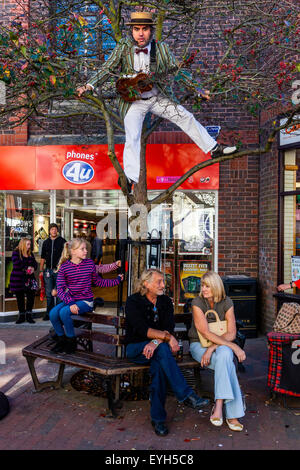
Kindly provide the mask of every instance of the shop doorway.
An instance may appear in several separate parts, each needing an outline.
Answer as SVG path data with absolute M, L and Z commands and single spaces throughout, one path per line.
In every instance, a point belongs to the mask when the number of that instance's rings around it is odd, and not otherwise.
M 61 222 L 61 234 L 67 240 L 79 236 L 86 239 L 88 252 L 88 256 L 90 256 L 95 235 L 100 238 L 102 245 L 101 264 L 110 264 L 120 259 L 119 247 L 120 225 L 120 219 L 127 221 L 127 206 L 123 196 L 120 191 L 108 190 L 99 190 L 95 191 L 81 190 L 67 190 L 65 191 L 57 191 L 56 195 L 57 199 L 57 211 L 61 210 L 62 217 Z M 105 288 L 107 289 L 94 288 L 94 297 L 103 297 L 106 306 L 116 306 L 118 299 L 118 290 L 115 288 Z M 113 271 L 102 276 L 105 278 L 115 278 L 118 271 Z M 127 286 L 123 286 L 124 299 L 126 299 Z

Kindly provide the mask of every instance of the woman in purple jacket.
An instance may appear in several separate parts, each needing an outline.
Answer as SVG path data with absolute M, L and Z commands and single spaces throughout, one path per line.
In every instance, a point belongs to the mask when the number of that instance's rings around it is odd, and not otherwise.
M 109 287 L 118 285 L 123 279 L 123 275 L 118 275 L 116 279 L 104 279 L 97 275 L 94 262 L 90 259 L 86 259 L 87 251 L 85 239 L 76 238 L 65 243 L 64 249 L 58 265 L 57 286 L 57 294 L 62 302 L 56 305 L 49 313 L 50 319 L 57 336 L 57 343 L 52 350 L 54 352 L 64 352 L 71 353 L 76 350 L 76 339 L 71 314 L 83 314 L 93 310 L 93 293 L 91 288 L 92 284 L 101 287 Z
M 35 295 L 37 287 L 37 283 L 34 276 L 34 272 L 37 268 L 37 263 L 31 249 L 31 241 L 27 238 L 22 238 L 19 243 L 17 248 L 13 251 L 12 256 L 13 267 L 10 278 L 10 291 L 15 293 L 19 312 L 19 316 L 15 324 L 25 323 L 26 319 L 28 323 L 35 323 L 32 317 L 32 311 L 34 304 Z M 25 306 L 25 296 L 26 298 L 26 309 Z

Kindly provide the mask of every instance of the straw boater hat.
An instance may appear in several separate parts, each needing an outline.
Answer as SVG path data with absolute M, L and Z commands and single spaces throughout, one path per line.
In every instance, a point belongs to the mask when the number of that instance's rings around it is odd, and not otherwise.
M 139 25 L 149 25 L 151 26 L 155 24 L 153 21 L 152 14 L 153 13 L 145 12 L 135 12 L 131 13 L 131 18 L 130 22 L 126 23 L 126 25 L 132 25 L 130 26 Z

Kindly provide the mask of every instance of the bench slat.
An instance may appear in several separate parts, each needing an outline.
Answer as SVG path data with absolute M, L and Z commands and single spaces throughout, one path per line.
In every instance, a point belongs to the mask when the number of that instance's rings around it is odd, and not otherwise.
M 42 359 L 46 359 L 59 364 L 63 363 L 69 365 L 81 368 L 107 376 L 124 374 L 141 370 L 146 370 L 150 366 L 134 364 L 126 359 L 122 359 L 104 356 L 97 353 L 92 353 L 84 351 L 78 350 L 73 354 L 57 353 L 53 353 L 49 350 L 53 345 L 53 340 L 47 335 L 32 344 L 24 348 L 22 351 L 23 356 L 33 357 L 37 357 Z M 180 368 L 190 367 L 198 367 L 201 365 L 188 355 L 184 355 L 183 361 L 177 363 Z
M 72 320 L 78 320 L 87 322 L 91 323 L 109 325 L 122 328 L 125 326 L 125 321 L 124 317 L 120 317 L 111 315 L 98 314 L 98 313 L 91 312 L 84 315 L 71 315 Z
M 116 334 L 101 332 L 103 331 L 97 331 L 85 330 L 78 328 L 74 328 L 76 336 L 78 337 L 79 336 L 88 339 L 92 341 L 97 341 L 102 343 L 109 344 L 117 346 L 121 346 L 124 345 L 125 341 L 125 336 Z

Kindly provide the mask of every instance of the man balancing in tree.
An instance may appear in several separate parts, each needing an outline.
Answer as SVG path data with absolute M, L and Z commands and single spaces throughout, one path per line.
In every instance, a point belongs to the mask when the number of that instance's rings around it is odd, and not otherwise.
M 210 153 L 213 158 L 234 153 L 237 147 L 226 147 L 217 143 L 189 111 L 169 97 L 170 91 L 160 83 L 160 77 L 164 77 L 170 73 L 176 73 L 175 79 L 183 83 L 186 87 L 196 91 L 200 97 L 206 100 L 211 99 L 209 90 L 200 91 L 198 83 L 193 80 L 189 72 L 181 68 L 166 43 L 153 40 L 154 26 L 152 14 L 148 12 L 133 12 L 129 24 L 131 33 L 130 37 L 124 38 L 119 42 L 110 56 L 97 73 L 93 75 L 87 84 L 78 88 L 77 92 L 80 97 L 84 92 L 93 90 L 96 85 L 101 85 L 113 74 L 120 73 L 120 78 L 117 82 L 117 88 L 121 94 L 118 107 L 121 115 L 124 119 L 126 141 L 123 154 L 124 170 L 127 180 L 127 190 L 131 194 L 132 184 L 138 183 L 140 171 L 140 156 L 142 127 L 145 117 L 148 112 L 167 119 L 181 128 L 196 144 L 205 153 Z M 143 75 L 138 75 L 137 84 L 128 81 L 128 77 L 136 78 L 139 73 L 147 74 L 148 79 Z M 120 177 L 118 182 L 120 186 Z

